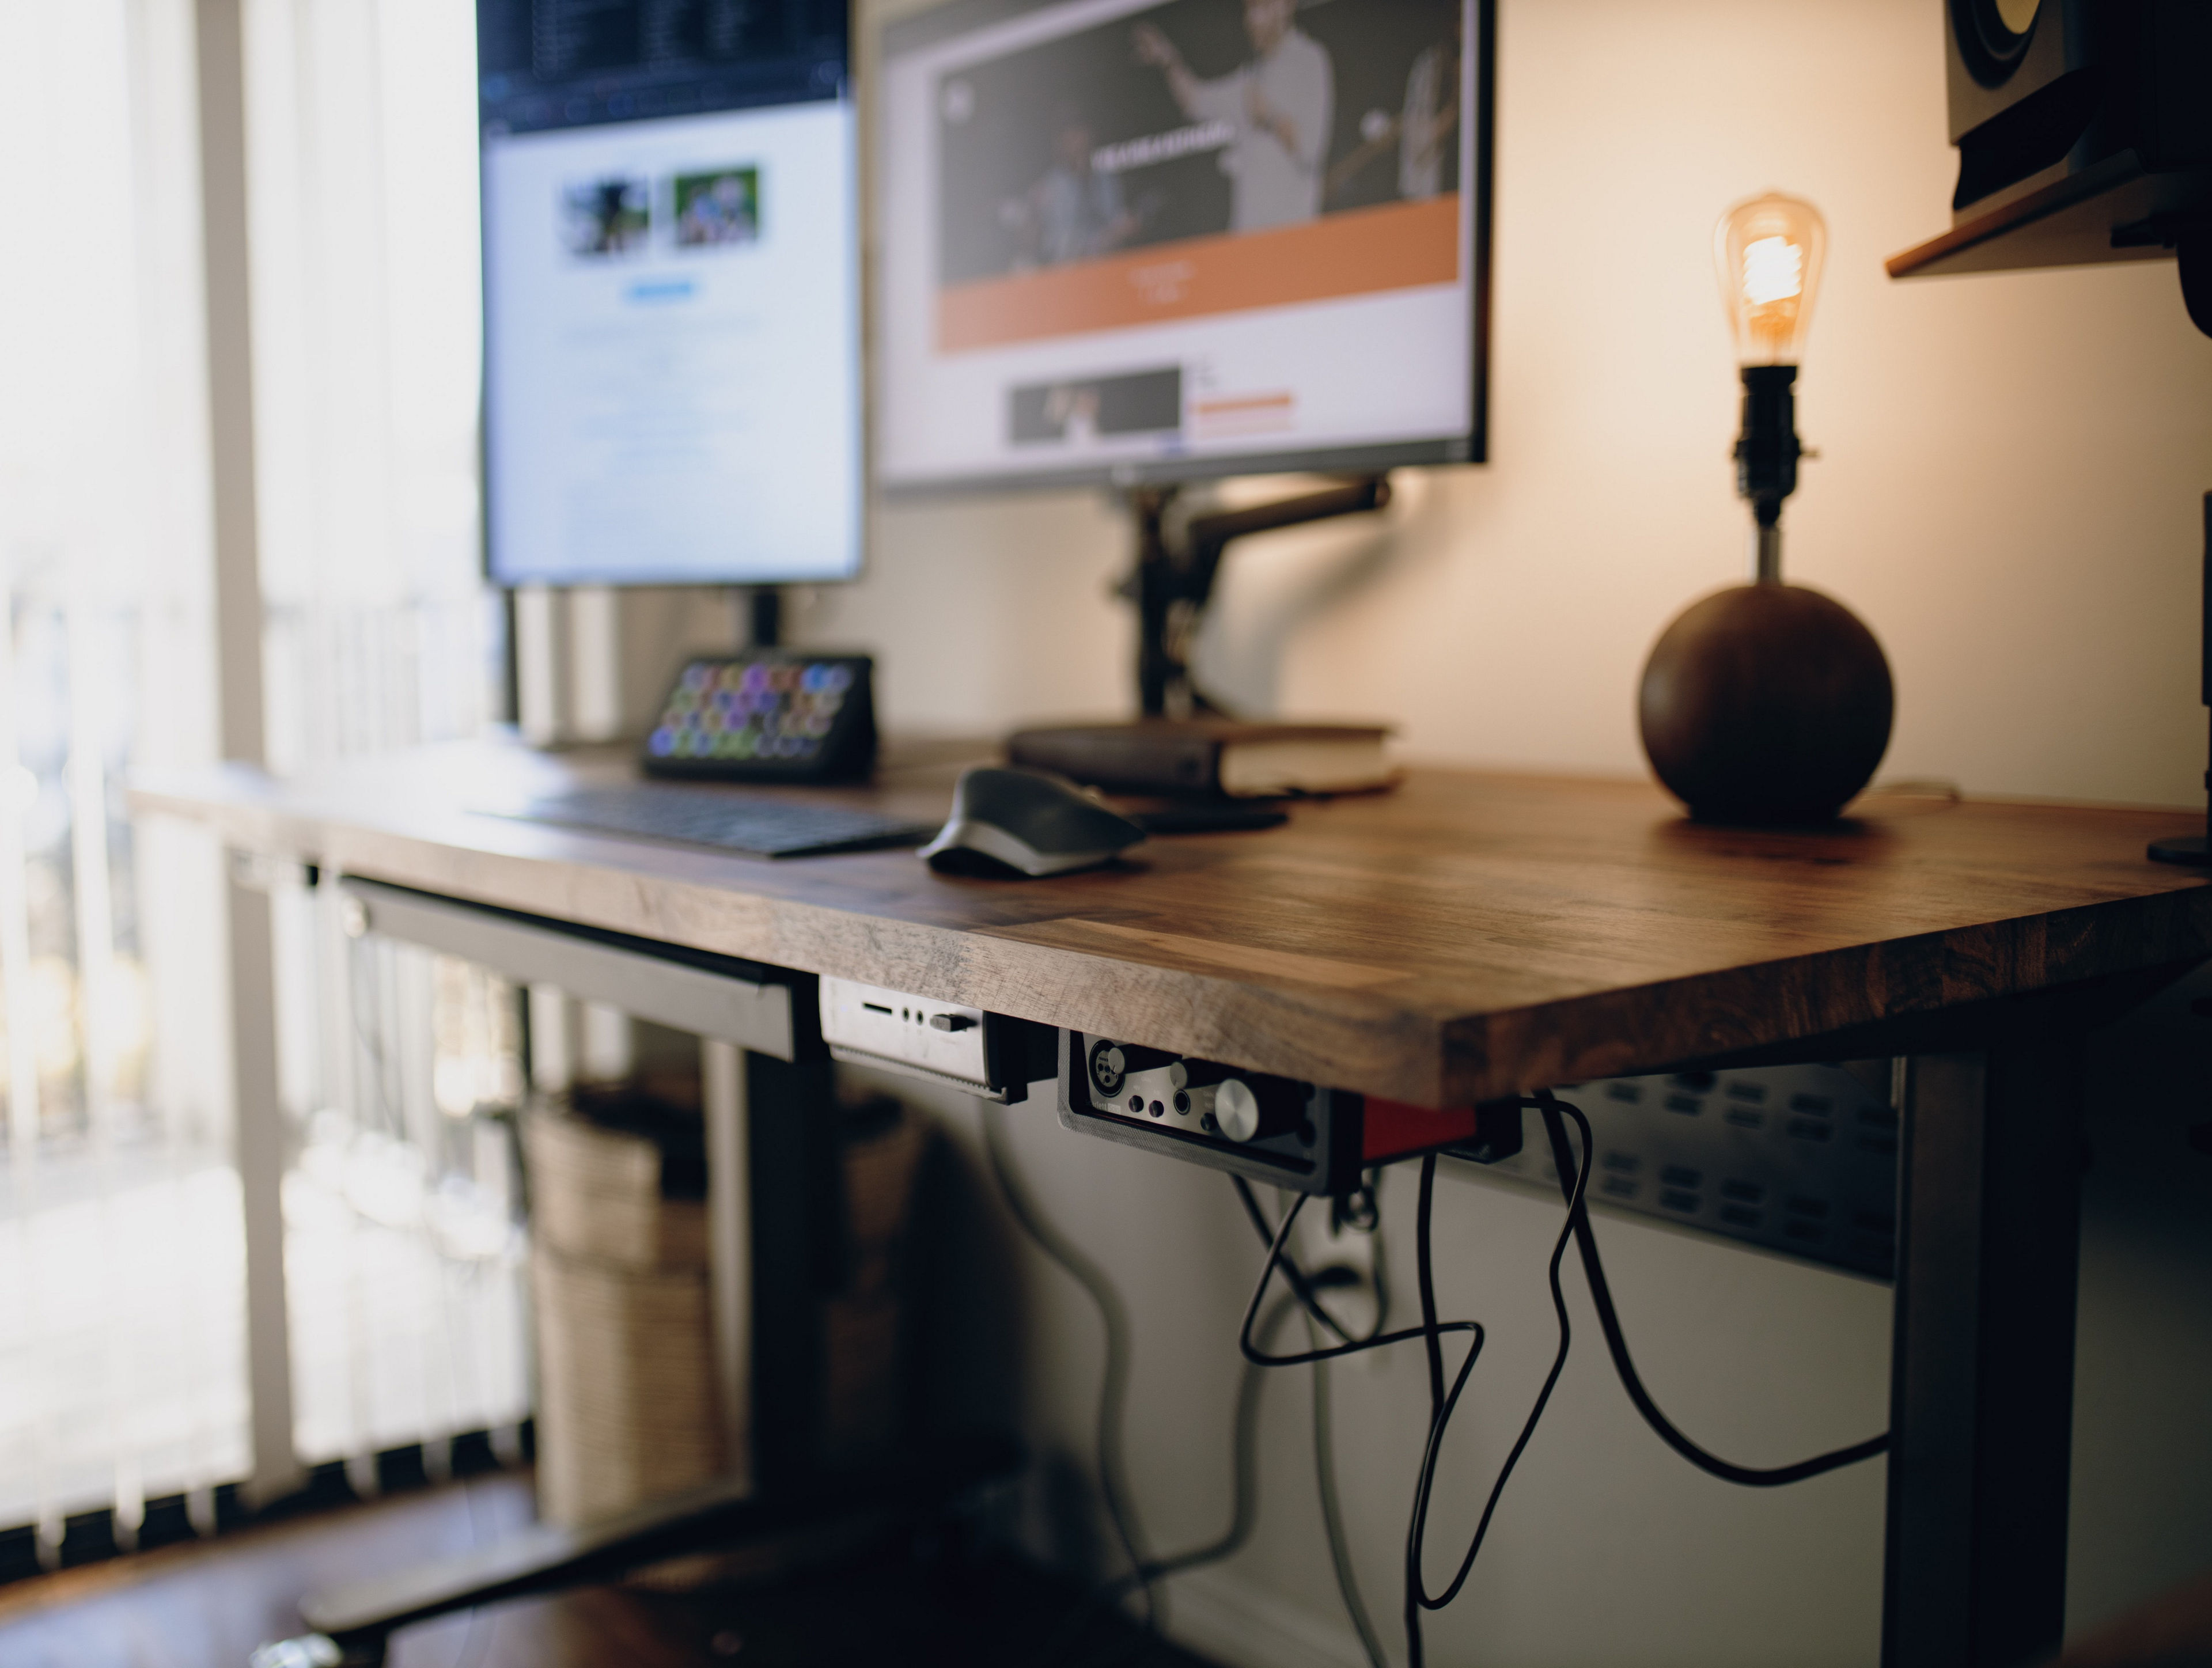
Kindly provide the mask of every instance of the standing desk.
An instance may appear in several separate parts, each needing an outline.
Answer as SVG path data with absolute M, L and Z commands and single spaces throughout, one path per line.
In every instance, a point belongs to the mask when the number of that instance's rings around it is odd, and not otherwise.
M 823 974 L 1423 1106 L 1455 1106 L 1595 1077 L 1841 1058 L 1894 1058 L 1902 1125 L 1882 1657 L 1888 1668 L 2008 1668 L 2057 1645 L 2063 1620 L 2075 1324 L 2083 1034 L 2212 954 L 2212 890 L 2193 872 L 2146 862 L 2145 841 L 2172 829 L 2175 813 L 1987 802 L 1900 801 L 1822 830 L 1748 832 L 1690 824 L 1650 785 L 1443 770 L 1414 770 L 1395 792 L 1299 806 L 1279 830 L 1153 840 L 1119 869 L 1024 883 L 941 877 L 902 851 L 772 862 L 519 822 L 471 809 L 630 772 L 614 754 L 548 756 L 490 742 L 423 749 L 282 782 L 240 767 L 139 786 L 133 808 L 199 820 L 232 848 L 402 889 L 423 909 L 490 921 L 552 951 L 586 940 L 705 972 L 781 969 L 798 1009 Z M 944 814 L 957 749 L 888 760 L 872 787 L 791 791 L 930 818 Z M 722 1362 L 738 1368 L 745 1314 L 732 1248 L 716 1261 Z M 716 1166 L 713 1056 L 708 1057 L 710 1169 Z M 744 1208 L 725 1182 L 717 1222 Z M 733 1018 L 726 1041 L 761 1048 Z

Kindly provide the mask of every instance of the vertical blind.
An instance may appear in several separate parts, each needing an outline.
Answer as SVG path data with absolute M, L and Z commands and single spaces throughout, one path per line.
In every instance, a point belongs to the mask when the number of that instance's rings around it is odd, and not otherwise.
M 0 149 L 28 205 L 0 235 L 0 1527 L 32 1523 L 42 1562 L 60 1559 L 73 1514 L 111 1508 L 116 1539 L 129 1545 L 151 1500 L 176 1495 L 204 1526 L 214 1486 L 244 1476 L 248 1459 L 243 1246 L 223 1016 L 222 853 L 190 828 L 128 820 L 121 792 L 132 772 L 206 764 L 216 755 L 213 594 L 191 0 L 0 0 Z M 463 0 L 246 0 L 257 470 L 271 767 L 293 772 L 350 754 L 474 734 L 491 709 L 500 644 L 477 565 L 473 9 Z M 310 1463 L 517 1421 L 528 1406 L 515 1191 L 506 1118 L 519 1092 L 514 995 L 477 970 L 347 937 L 331 899 L 280 881 L 275 916 L 289 1167 L 283 1186 L 297 1447 Z
M 350 755 L 475 735 L 492 709 L 499 663 L 495 616 L 480 578 L 477 451 L 479 310 L 473 8 L 462 0 L 249 0 L 245 11 L 257 459 L 270 767 L 295 773 Z M 307 1463 L 344 1459 L 364 1483 L 374 1451 L 422 1441 L 435 1468 L 442 1441 L 459 1430 L 512 1428 L 527 1411 L 526 1343 L 509 1113 L 520 1093 L 514 994 L 478 971 L 398 946 L 346 941 L 335 900 L 294 889 L 275 899 L 283 1092 L 296 1155 L 283 1182 L 296 1450 Z
M 149 1496 L 184 1494 L 204 1521 L 211 1485 L 235 1475 L 245 1459 L 241 1245 L 223 1060 L 208 1040 L 220 1033 L 221 995 L 204 977 L 206 947 L 219 935 L 217 853 L 181 830 L 133 832 L 119 796 L 131 770 L 204 761 L 213 752 L 210 554 L 190 0 L 0 0 L 0 63 L 9 66 L 0 145 L 26 205 L 0 237 L 0 1083 L 6 1095 L 5 1181 L 0 1201 L 0 1524 L 34 1523 L 42 1562 L 58 1557 L 70 1513 L 112 1503 L 118 1538 L 131 1539 Z

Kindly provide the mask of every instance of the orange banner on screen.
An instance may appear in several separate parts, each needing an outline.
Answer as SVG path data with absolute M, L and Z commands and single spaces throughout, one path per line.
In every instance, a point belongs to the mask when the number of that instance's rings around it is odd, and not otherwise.
M 1034 339 L 1455 282 L 1459 275 L 1460 231 L 1456 196 L 1332 215 L 1305 224 L 1261 232 L 1188 240 L 1066 267 L 967 283 L 939 293 L 937 346 L 942 352 L 957 352 Z

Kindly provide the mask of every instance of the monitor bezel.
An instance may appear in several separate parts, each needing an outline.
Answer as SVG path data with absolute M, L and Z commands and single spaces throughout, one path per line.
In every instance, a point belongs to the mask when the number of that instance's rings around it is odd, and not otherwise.
M 1462 0 L 1472 8 L 1476 50 L 1470 343 L 1470 425 L 1467 433 L 1359 445 L 1286 449 L 1278 452 L 1115 460 L 1074 468 L 895 478 L 881 472 L 882 446 L 876 432 L 883 367 L 877 300 L 881 293 L 882 226 L 875 177 L 880 106 L 871 101 L 862 139 L 869 152 L 864 207 L 866 215 L 865 298 L 867 337 L 869 481 L 875 494 L 889 504 L 933 501 L 988 494 L 1092 489 L 1128 490 L 1271 474 L 1370 475 L 1402 467 L 1486 464 L 1489 460 L 1488 382 L 1492 335 L 1496 19 L 1496 0 Z M 878 24 L 873 59 L 878 67 L 899 53 L 1066 0 L 945 0 L 945 3 Z
M 846 585 L 865 580 L 870 571 L 873 435 L 869 404 L 872 379 L 868 355 L 870 295 L 867 239 L 867 118 L 854 84 L 855 15 L 848 5 L 842 79 L 833 92 L 804 101 L 781 97 L 732 100 L 701 114 L 780 107 L 797 102 L 835 103 L 843 108 L 851 128 L 852 204 L 854 215 L 854 337 L 859 348 L 856 403 L 858 408 L 854 548 L 848 566 L 840 572 L 660 572 L 633 567 L 602 573 L 556 572 L 502 573 L 495 562 L 493 493 L 491 267 L 488 200 L 487 114 L 480 89 L 477 128 L 480 321 L 477 435 L 479 568 L 484 584 L 499 591 L 601 589 L 641 590 L 718 589 Z M 566 124 L 578 127 L 627 125 L 665 116 L 642 115 Z

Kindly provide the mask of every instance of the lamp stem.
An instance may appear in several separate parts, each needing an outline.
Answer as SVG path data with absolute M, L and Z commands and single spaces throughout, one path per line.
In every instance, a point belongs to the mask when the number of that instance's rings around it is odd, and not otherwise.
M 1778 522 L 1754 525 L 1753 545 L 1753 569 L 1754 582 L 1764 585 L 1782 583 L 1780 531 Z
M 1739 492 L 1752 506 L 1754 519 L 1753 576 L 1758 584 L 1782 583 L 1779 521 L 1783 502 L 1795 489 L 1802 448 L 1795 431 L 1793 385 L 1798 373 L 1796 365 L 1744 366 L 1741 373 L 1744 389 L 1741 433 L 1735 449 Z

